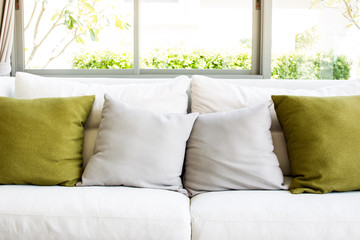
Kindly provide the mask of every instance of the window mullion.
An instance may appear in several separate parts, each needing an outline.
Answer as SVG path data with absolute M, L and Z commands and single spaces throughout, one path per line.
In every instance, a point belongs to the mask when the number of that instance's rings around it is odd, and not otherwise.
M 24 28 L 23 13 L 24 9 L 24 5 L 23 1 L 19 1 L 19 9 L 15 9 L 15 24 L 14 39 L 12 57 L 12 75 L 15 75 L 16 71 L 24 71 L 25 66 L 24 57 L 24 34 L 23 30 Z
M 270 79 L 271 77 L 271 61 L 272 29 L 272 0 L 262 0 L 262 7 L 261 11 L 262 19 L 261 17 L 262 25 L 262 35 L 260 43 L 261 43 L 261 49 L 260 53 L 261 57 L 261 62 L 260 67 L 261 65 L 260 74 L 266 79 Z
M 261 29 L 261 10 L 257 8 L 259 4 L 259 0 L 253 0 L 253 6 L 252 10 L 253 14 L 252 22 L 253 20 L 252 35 L 252 66 L 251 70 L 253 75 L 256 75 L 260 73 L 260 49 Z
M 133 58 L 134 64 L 133 62 L 134 70 L 134 75 L 139 75 L 140 73 L 140 51 L 139 47 L 140 39 L 139 33 L 140 33 L 139 29 L 140 21 L 139 23 L 140 18 L 139 13 L 140 12 L 139 7 L 139 1 L 141 0 L 134 0 L 134 43 L 134 54 Z

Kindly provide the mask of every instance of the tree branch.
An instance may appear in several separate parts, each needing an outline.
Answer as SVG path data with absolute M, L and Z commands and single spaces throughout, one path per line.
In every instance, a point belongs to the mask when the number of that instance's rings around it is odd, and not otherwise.
M 83 33 L 77 34 L 76 35 L 76 30 L 73 37 L 67 44 L 66 44 L 58 54 L 50 58 L 49 59 L 47 63 L 43 66 L 43 69 L 47 67 L 49 63 L 58 57 L 62 54 L 63 54 L 66 49 L 78 36 L 83 35 Z
M 356 20 L 354 18 L 352 14 L 353 10 L 349 3 L 349 2 L 345 1 L 347 0 L 342 0 L 342 1 L 344 4 L 346 8 L 347 12 L 347 14 L 343 11 L 341 11 L 342 15 L 347 19 L 356 27 L 360 30 L 360 27 Z M 340 9 L 341 9 L 340 5 L 339 8 Z
M 34 5 L 32 13 L 28 22 L 25 28 L 24 27 L 24 31 L 26 31 L 30 25 L 34 16 L 35 12 L 36 11 L 38 2 L 36 1 Z
M 33 49 L 26 63 L 26 65 L 27 67 L 32 60 L 34 56 L 34 55 L 38 48 L 38 44 L 36 44 L 36 40 L 38 33 L 39 27 L 43 14 L 45 10 L 45 4 L 43 0 L 41 11 L 37 19 L 34 31 L 33 42 Z
M 63 43 L 63 41 L 64 43 L 67 38 L 66 35 L 63 39 L 62 37 L 62 40 L 57 44 L 56 45 L 51 52 L 51 55 L 53 55 L 57 49 L 58 47 L 59 49 L 59 45 L 60 47 Z
M 45 10 L 45 2 L 42 2 L 41 11 L 38 17 L 35 27 L 33 39 L 34 45 L 38 34 L 38 31 L 42 17 Z
M 40 24 L 41 16 L 39 16 L 35 29 L 34 39 L 33 48 L 29 57 L 26 63 L 26 66 L 29 66 L 34 56 L 38 49 L 48 37 L 55 27 L 59 26 L 58 22 L 62 17 L 64 11 L 66 7 L 66 5 L 61 11 L 57 19 L 53 24 L 44 37 L 43 37 L 39 43 L 37 43 L 35 42 L 38 29 L 38 28 Z M 43 6 L 42 11 L 40 15 L 42 15 L 45 10 L 44 6 L 44 2 L 43 1 L 42 8 Z

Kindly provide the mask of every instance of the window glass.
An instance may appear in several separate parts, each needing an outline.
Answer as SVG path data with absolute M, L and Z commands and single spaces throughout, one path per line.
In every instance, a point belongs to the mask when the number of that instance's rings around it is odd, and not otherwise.
M 221 1 L 211 0 L 196 0 L 158 1 L 141 0 L 140 5 L 140 66 L 144 69 L 251 69 L 252 45 L 252 0 L 225 0 Z
M 43 69 L 134 69 L 130 71 L 110 72 L 124 74 L 136 74 L 156 73 L 146 69 L 191 69 L 246 70 L 236 73 L 243 74 L 259 73 L 259 56 L 260 8 L 255 10 L 253 4 L 259 0 L 225 0 L 221 1 L 211 0 L 66 0 L 62 1 L 48 0 L 28 0 L 22 2 L 23 24 L 18 21 L 16 27 L 23 27 L 23 34 L 17 35 L 18 43 L 24 45 L 24 52 L 17 55 L 18 59 L 17 70 L 28 71 Z M 234 74 L 234 71 L 223 71 L 227 74 Z M 48 71 L 48 73 L 60 73 L 57 71 Z M 17 20 L 21 19 L 17 14 Z M 103 73 L 97 70 L 97 74 Z
M 61 69 L 84 68 L 106 68 L 125 69 L 133 67 L 133 1 L 95 0 L 66 0 L 62 1 L 48 0 L 26 0 L 24 3 L 24 41 L 25 49 L 24 63 L 26 69 Z
M 356 24 L 360 19 L 358 1 L 352 1 L 338 0 L 334 1 L 316 0 L 273 0 L 272 39 L 272 78 L 277 79 L 345 79 L 356 78 L 360 76 L 359 59 L 360 61 L 360 27 Z

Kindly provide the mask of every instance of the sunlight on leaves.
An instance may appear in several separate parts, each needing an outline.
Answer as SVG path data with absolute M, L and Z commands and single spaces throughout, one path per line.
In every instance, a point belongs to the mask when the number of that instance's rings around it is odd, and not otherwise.
M 53 21 L 59 16 L 59 12 L 55 13 L 51 18 L 51 21 Z
M 88 10 L 92 13 L 96 12 L 95 11 L 95 10 L 89 3 L 85 3 L 84 5 L 87 9 L 88 7 Z

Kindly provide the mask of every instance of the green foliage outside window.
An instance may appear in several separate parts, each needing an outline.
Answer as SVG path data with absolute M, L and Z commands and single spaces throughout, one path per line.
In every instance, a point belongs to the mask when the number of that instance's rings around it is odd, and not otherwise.
M 80 55 L 75 56 L 72 61 L 74 69 L 128 69 L 133 68 L 132 55 L 129 53 L 123 53 L 119 54 L 108 51 L 104 51 L 106 52 L 101 52 L 93 54 L 88 53 Z
M 352 62 L 342 55 L 337 56 L 332 53 L 318 53 L 314 55 L 306 55 L 298 53 L 291 53 L 272 58 L 272 70 L 271 74 L 273 79 L 349 79 Z M 169 49 L 165 51 L 156 50 L 141 60 L 141 68 L 146 69 L 238 69 L 251 70 L 251 57 L 247 53 L 237 54 L 229 54 L 213 53 L 200 50 L 184 53 L 181 51 L 173 49 Z M 123 53 L 119 54 L 108 51 L 100 53 L 78 55 L 73 58 L 73 69 L 128 69 L 133 68 L 132 57 L 131 53 Z
M 277 57 L 273 57 L 272 62 L 272 70 L 271 74 L 273 79 L 334 79 L 338 80 L 350 78 L 351 62 L 345 55 L 335 56 L 331 53 L 327 54 L 323 53 L 319 53 L 314 55 L 306 55 L 295 53 L 283 55 Z
M 164 51 L 156 50 L 141 60 L 141 67 L 145 69 L 251 69 L 251 57 L 247 54 L 228 54 L 212 53 L 202 50 L 198 50 L 187 53 L 174 49 L 168 49 Z M 128 69 L 133 67 L 132 56 L 130 53 L 123 53 L 119 54 L 108 51 L 98 53 L 78 55 L 73 58 L 73 68 L 78 69 Z
M 203 50 L 196 50 L 188 53 L 174 49 L 169 49 L 165 51 L 156 50 L 152 53 L 142 59 L 141 63 L 141 67 L 147 69 L 251 69 L 251 57 L 247 54 L 226 54 L 214 53 Z
M 317 25 L 308 29 L 303 32 L 299 33 L 295 36 L 295 49 L 298 51 L 310 51 L 314 49 L 315 47 L 319 42 L 318 26 Z
M 39 55 L 39 50 L 47 46 L 45 43 L 49 40 L 49 36 L 54 35 L 59 36 L 57 29 L 66 29 L 68 34 L 56 39 L 52 38 L 54 48 L 49 52 L 51 52 L 42 68 L 46 68 L 52 61 L 62 55 L 73 42 L 85 44 L 85 36 L 89 35 L 92 41 L 99 41 L 98 34 L 103 28 L 108 26 L 113 25 L 120 30 L 128 29 L 131 27 L 129 23 L 122 21 L 120 15 L 107 16 L 105 9 L 100 9 L 99 0 L 76 0 L 58 1 L 59 9 L 53 12 L 53 16 L 50 18 L 46 17 L 53 9 L 48 7 L 49 1 L 47 0 L 36 0 L 32 6 L 31 14 L 25 25 L 24 30 L 25 33 L 31 30 L 33 34 L 32 42 L 28 44 L 30 48 L 25 60 L 26 66 L 29 67 L 34 67 L 32 63 L 35 56 Z M 46 23 L 48 23 L 51 22 L 51 27 L 46 30 Z M 114 6 L 108 5 L 107 8 L 115 8 Z

